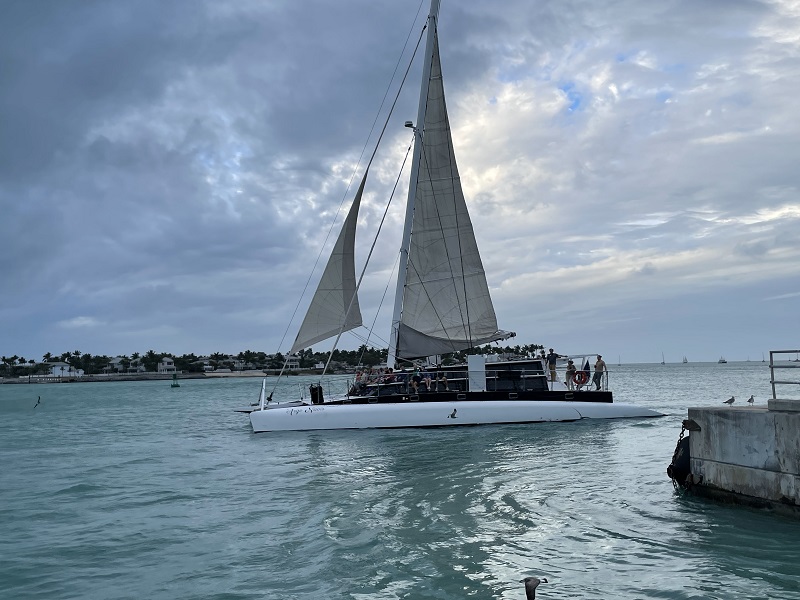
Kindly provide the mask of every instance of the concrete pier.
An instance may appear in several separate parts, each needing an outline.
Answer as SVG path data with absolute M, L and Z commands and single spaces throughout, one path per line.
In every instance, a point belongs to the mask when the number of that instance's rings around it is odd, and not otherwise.
M 686 487 L 694 493 L 726 501 L 760 507 L 768 507 L 782 512 L 800 516 L 800 399 L 781 399 L 773 397 L 766 407 L 737 407 L 729 406 L 694 408 L 688 409 L 688 419 L 684 424 L 690 432 L 689 439 L 690 473 L 686 479 Z M 797 388 L 797 381 L 775 381 L 775 369 L 798 368 L 793 365 L 774 365 L 772 353 L 770 359 L 773 389 L 776 384 L 791 384 L 789 390 Z

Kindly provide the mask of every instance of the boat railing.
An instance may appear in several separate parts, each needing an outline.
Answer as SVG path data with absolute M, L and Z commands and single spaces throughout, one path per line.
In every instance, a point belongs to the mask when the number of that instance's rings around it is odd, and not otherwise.
M 422 370 L 418 373 L 407 371 L 398 371 L 391 373 L 381 373 L 365 377 L 353 382 L 350 388 L 350 395 L 359 396 L 381 396 L 399 394 L 407 394 L 411 395 L 447 392 L 470 392 L 470 375 L 468 370 L 457 370 L 450 368 Z M 540 368 L 527 369 L 493 368 L 488 364 L 485 373 L 485 388 L 489 391 L 519 391 L 539 389 L 546 389 L 545 378 L 546 373 Z
M 776 393 L 776 386 L 784 385 L 785 386 L 800 386 L 800 375 L 795 376 L 795 372 L 784 370 L 789 369 L 800 369 L 800 359 L 796 358 L 800 355 L 800 350 L 776 350 L 770 352 L 770 359 L 769 363 L 770 373 L 770 381 L 772 389 L 772 397 L 774 400 L 778 399 Z M 795 360 L 788 357 L 795 354 Z M 781 378 L 776 380 L 776 375 Z M 787 358 L 777 358 L 786 356 Z M 780 388 L 783 390 L 788 388 Z M 782 399 L 790 399 L 785 397 Z

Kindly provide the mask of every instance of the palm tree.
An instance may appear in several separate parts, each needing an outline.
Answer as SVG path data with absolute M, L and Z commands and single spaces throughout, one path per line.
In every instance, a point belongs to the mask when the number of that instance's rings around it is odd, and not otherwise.
M 52 358 L 52 354 L 49 352 L 48 352 L 43 355 L 43 362 L 50 362 Z
M 162 356 L 151 349 L 152 350 L 148 350 L 142 360 L 145 366 L 148 371 L 158 371 L 158 364 L 162 357 Z

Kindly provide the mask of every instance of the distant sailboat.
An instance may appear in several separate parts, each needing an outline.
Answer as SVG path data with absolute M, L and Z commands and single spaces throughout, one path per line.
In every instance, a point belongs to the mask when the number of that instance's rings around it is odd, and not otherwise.
M 684 356 L 682 360 L 683 364 L 687 364 L 689 362 L 686 356 Z
M 718 364 L 727 364 L 727 360 L 723 357 L 720 357 L 719 361 L 718 359 Z
M 660 364 L 663 365 L 665 365 L 664 353 L 662 351 L 662 360 Z
M 621 355 L 618 355 L 618 365 L 616 366 L 621 366 Z

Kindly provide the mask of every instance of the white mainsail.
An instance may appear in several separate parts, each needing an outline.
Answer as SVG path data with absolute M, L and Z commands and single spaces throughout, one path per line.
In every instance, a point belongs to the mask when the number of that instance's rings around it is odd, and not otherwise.
M 399 320 L 395 320 L 396 358 L 413 358 L 453 352 L 513 336 L 513 333 L 499 331 L 484 271 L 464 197 L 456 162 L 445 100 L 436 29 L 438 2 L 434 1 L 429 22 L 430 31 L 426 59 L 431 61 L 424 71 L 423 89 L 416 141 L 422 147 L 415 154 L 416 183 L 412 179 L 408 210 L 413 214 L 402 297 L 402 310 Z
M 356 227 L 359 208 L 367 176 L 365 173 L 348 214 L 294 343 L 290 351 L 292 353 L 362 325 L 362 320 L 357 295 L 354 252 Z

